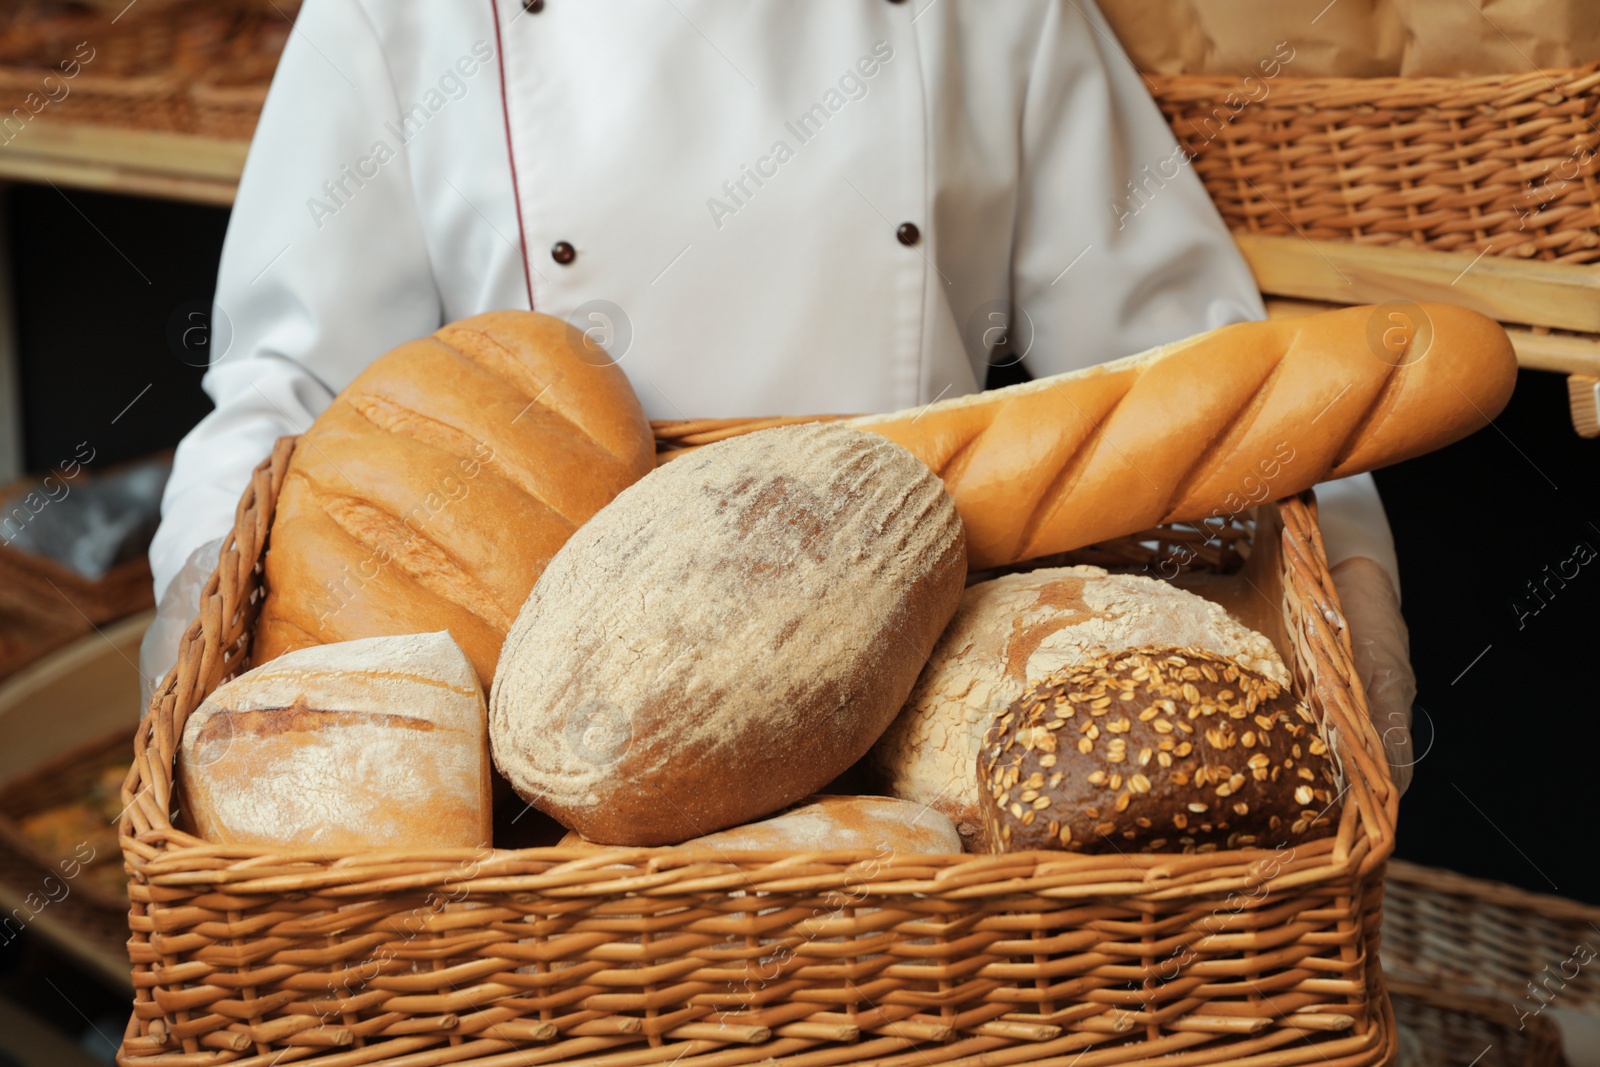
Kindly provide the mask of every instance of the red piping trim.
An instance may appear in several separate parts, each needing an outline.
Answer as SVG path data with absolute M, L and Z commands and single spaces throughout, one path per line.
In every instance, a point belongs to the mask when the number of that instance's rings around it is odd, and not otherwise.
M 519 236 L 529 308 L 534 310 L 530 268 L 515 157 L 512 142 L 506 84 L 503 42 L 496 0 L 489 0 L 496 39 L 496 55 L 501 88 L 503 124 L 511 176 L 513 197 L 518 222 Z

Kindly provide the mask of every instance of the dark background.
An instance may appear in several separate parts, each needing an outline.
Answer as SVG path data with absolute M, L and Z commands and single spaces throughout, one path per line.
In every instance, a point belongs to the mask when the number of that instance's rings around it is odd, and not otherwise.
M 1493 427 L 1441 451 L 1377 473 L 1396 537 L 1418 686 L 1416 777 L 1400 811 L 1399 855 L 1421 862 L 1600 904 L 1600 872 L 1589 855 L 1598 796 L 1586 762 L 1600 751 L 1600 716 L 1596 710 L 1594 612 L 1600 601 L 1600 558 L 1545 596 L 1546 607 L 1519 623 L 1513 600 L 1535 607 L 1525 583 L 1542 581 L 1583 542 L 1600 551 L 1600 440 L 1584 441 L 1571 429 L 1563 376 L 1523 371 L 1515 398 Z M 38 471 L 63 461 L 86 439 L 96 450 L 95 468 L 172 445 L 211 407 L 199 387 L 201 359 L 172 341 L 173 316 L 210 299 L 228 212 L 222 209 L 19 185 L 5 198 L 20 339 L 27 466 Z M 991 386 L 1015 379 L 1016 370 L 991 374 Z M 147 384 L 150 390 L 118 417 Z
M 94 470 L 171 446 L 212 407 L 200 387 L 204 356 L 169 342 L 169 328 L 197 301 L 210 306 L 228 209 L 31 185 L 14 185 L 5 192 L 6 230 L 11 236 L 11 274 L 18 334 L 25 467 L 38 473 L 72 458 L 81 441 L 95 449 Z

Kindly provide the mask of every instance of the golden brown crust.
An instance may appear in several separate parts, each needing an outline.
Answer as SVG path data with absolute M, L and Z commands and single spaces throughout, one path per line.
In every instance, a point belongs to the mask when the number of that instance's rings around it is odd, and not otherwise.
M 254 636 L 253 663 L 263 663 L 293 649 L 362 637 L 449 629 L 488 686 L 505 635 L 538 575 L 575 528 L 653 466 L 653 440 L 641 408 L 621 370 L 582 359 L 582 335 L 560 320 L 530 312 L 493 312 L 454 323 L 383 355 L 343 391 L 300 440 L 279 497 L 265 564 L 268 595 Z
M 1222 656 L 1192 648 L 1149 648 L 1114 654 L 1061 670 L 1032 686 L 999 717 L 978 761 L 981 812 L 990 846 L 995 852 L 1037 849 L 1203 852 L 1222 847 L 1267 847 L 1329 835 L 1337 822 L 1337 774 L 1326 741 L 1309 709 L 1276 683 Z
M 844 424 L 882 434 L 911 450 L 945 480 L 966 525 L 971 566 L 980 569 L 1061 552 L 1165 523 L 1231 515 L 1262 499 L 1286 497 L 1326 480 L 1385 466 L 1443 446 L 1487 424 L 1510 398 L 1517 364 L 1503 328 L 1483 315 L 1450 305 L 1423 304 L 1405 315 L 1423 318 L 1411 348 L 1397 356 L 1381 347 L 1391 312 L 1381 307 L 1348 308 L 1311 316 L 1231 325 L 1115 363 L 897 413 L 852 420 Z

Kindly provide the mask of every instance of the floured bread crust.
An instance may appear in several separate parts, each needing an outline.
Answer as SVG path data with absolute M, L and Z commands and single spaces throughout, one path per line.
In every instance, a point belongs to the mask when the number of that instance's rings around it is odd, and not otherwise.
M 1104 654 L 1142 646 L 1191 647 L 1223 655 L 1285 686 L 1289 674 L 1269 639 L 1237 622 L 1221 606 L 1159 580 L 1138 575 L 1114 575 L 1097 566 L 1076 566 L 1009 575 L 969 587 L 905 706 L 873 750 L 872 759 L 892 795 L 937 808 L 955 821 L 970 851 L 987 850 L 980 817 L 977 761 L 986 729 L 1028 686 L 1055 671 Z
M 881 854 L 912 853 L 950 854 L 962 852 L 960 837 L 952 820 L 929 806 L 884 796 L 826 796 L 809 797 L 803 803 L 765 820 L 736 827 L 685 842 L 683 848 L 702 847 L 723 850 L 776 850 L 793 851 L 874 850 Z
M 330 852 L 361 847 L 476 847 L 490 844 L 491 812 L 486 707 L 473 665 L 447 632 L 347 641 L 291 652 L 218 688 L 187 720 L 178 759 L 179 796 L 199 836 L 210 842 L 304 847 Z
M 767 815 L 821 788 L 863 755 L 899 709 L 961 595 L 966 561 L 960 520 L 942 482 L 910 453 L 878 436 L 825 423 L 768 430 L 708 446 L 660 468 L 618 496 L 569 540 L 543 573 L 506 640 L 490 702 L 494 763 L 523 798 L 595 842 L 637 845 L 672 844 Z

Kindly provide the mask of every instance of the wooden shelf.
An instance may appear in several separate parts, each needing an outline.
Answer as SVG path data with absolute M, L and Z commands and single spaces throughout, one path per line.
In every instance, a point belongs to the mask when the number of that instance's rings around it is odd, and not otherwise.
M 1303 313 L 1319 306 L 1379 303 L 1390 300 L 1441 301 L 1470 307 L 1507 324 L 1520 362 L 1528 368 L 1570 373 L 1600 374 L 1600 337 L 1574 334 L 1600 334 L 1600 267 L 1312 240 L 1299 237 L 1238 234 L 1234 235 L 1274 315 Z M 249 143 L 165 132 L 35 121 L 0 149 L 0 178 L 221 205 L 232 204 Z M 1549 335 L 1547 328 L 1570 332 Z
M 130 194 L 216 205 L 231 205 L 249 146 L 248 142 L 208 138 L 184 134 L 83 125 L 35 120 L 0 148 L 0 178 L 52 184 L 63 187 Z
M 1522 368 L 1570 374 L 1600 375 L 1600 338 L 1570 334 L 1553 334 L 1512 326 L 1506 331 Z M 1340 305 L 1334 303 L 1267 298 L 1266 307 L 1269 318 L 1291 317 L 1329 310 Z
M 1420 249 L 1315 241 L 1300 237 L 1234 234 L 1264 295 L 1349 305 L 1402 300 L 1450 303 L 1470 308 L 1505 323 L 1600 334 L 1600 266 L 1564 264 L 1491 255 L 1477 256 Z

